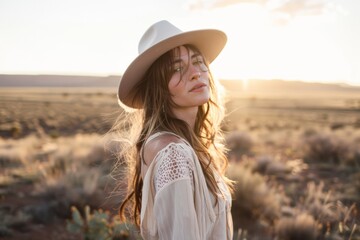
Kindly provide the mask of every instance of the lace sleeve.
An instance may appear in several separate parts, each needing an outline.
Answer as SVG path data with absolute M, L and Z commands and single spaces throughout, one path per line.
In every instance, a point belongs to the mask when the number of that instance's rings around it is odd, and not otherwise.
M 167 185 L 177 180 L 182 179 L 190 179 L 192 190 L 193 188 L 193 169 L 189 158 L 191 157 L 184 148 L 181 144 L 171 143 L 166 147 L 162 150 L 159 157 L 163 159 L 159 167 L 154 179 L 155 189 L 157 193 Z

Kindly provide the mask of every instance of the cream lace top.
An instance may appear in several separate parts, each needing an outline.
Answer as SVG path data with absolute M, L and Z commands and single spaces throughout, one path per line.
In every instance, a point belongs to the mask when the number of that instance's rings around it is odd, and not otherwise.
M 170 239 L 209 240 L 213 239 L 219 240 L 232 239 L 233 233 L 233 227 L 231 213 L 231 196 L 226 185 L 218 173 L 216 175 L 221 193 L 218 194 L 218 204 L 215 206 L 215 199 L 213 195 L 207 187 L 205 178 L 198 159 L 194 151 L 187 141 L 172 133 L 168 132 L 160 132 L 153 135 L 146 141 L 144 145 L 158 136 L 165 134 L 171 134 L 176 136 L 182 141 L 178 142 L 171 142 L 159 151 L 149 166 L 143 177 L 141 220 L 140 228 L 142 237 L 146 240 L 151 239 L 157 239 L 172 240 Z M 142 175 L 144 172 L 145 163 L 142 160 Z

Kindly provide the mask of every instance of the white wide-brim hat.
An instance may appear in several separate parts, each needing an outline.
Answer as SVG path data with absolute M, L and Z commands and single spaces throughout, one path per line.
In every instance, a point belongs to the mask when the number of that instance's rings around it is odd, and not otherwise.
M 140 109 L 143 108 L 143 104 L 140 99 L 135 99 L 133 88 L 144 76 L 146 72 L 150 67 L 161 55 L 174 48 L 182 45 L 189 44 L 196 46 L 208 61 L 210 63 L 218 56 L 226 44 L 227 38 L 224 32 L 214 29 L 206 29 L 184 32 L 179 29 L 167 21 L 163 20 L 152 25 L 143 35 L 139 43 L 138 49 L 139 55 L 132 62 L 121 77 L 118 90 L 118 100 L 127 107 Z

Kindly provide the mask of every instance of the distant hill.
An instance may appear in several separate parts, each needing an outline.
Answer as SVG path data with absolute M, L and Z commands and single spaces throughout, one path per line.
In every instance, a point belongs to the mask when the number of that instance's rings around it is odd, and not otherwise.
M 309 96 L 314 97 L 318 96 L 321 97 L 328 96 L 351 97 L 360 98 L 360 87 L 343 84 L 333 84 L 317 83 L 297 81 L 273 80 L 250 80 L 246 82 L 239 80 L 221 80 L 222 84 L 230 95 L 237 97 L 246 96 L 265 96 L 290 97 L 292 96 L 297 97 L 301 96 L 302 97 Z
M 120 76 L 108 76 L 104 77 L 98 76 L 81 76 L 59 75 L 0 75 L 0 87 L 113 87 L 118 86 Z
M 241 80 L 221 80 L 221 82 L 231 96 L 239 97 L 256 96 L 304 96 L 308 95 L 315 96 L 333 95 L 360 98 L 360 87 L 341 84 L 333 84 L 313 83 L 297 81 L 273 80 L 251 80 L 246 83 Z M 58 75 L 0 75 L 0 87 L 87 87 L 91 88 L 99 87 L 103 88 L 110 87 L 117 87 L 121 76 L 107 76 L 103 77 L 99 76 L 80 76 Z

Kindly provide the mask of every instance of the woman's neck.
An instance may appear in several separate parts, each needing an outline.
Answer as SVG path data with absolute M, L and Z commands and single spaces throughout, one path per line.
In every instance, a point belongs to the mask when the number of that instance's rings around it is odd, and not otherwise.
M 173 109 L 173 112 L 176 117 L 186 122 L 191 128 L 192 129 L 194 129 L 195 123 L 196 118 L 198 110 L 198 107 L 193 107 L 191 108 L 177 108 Z

